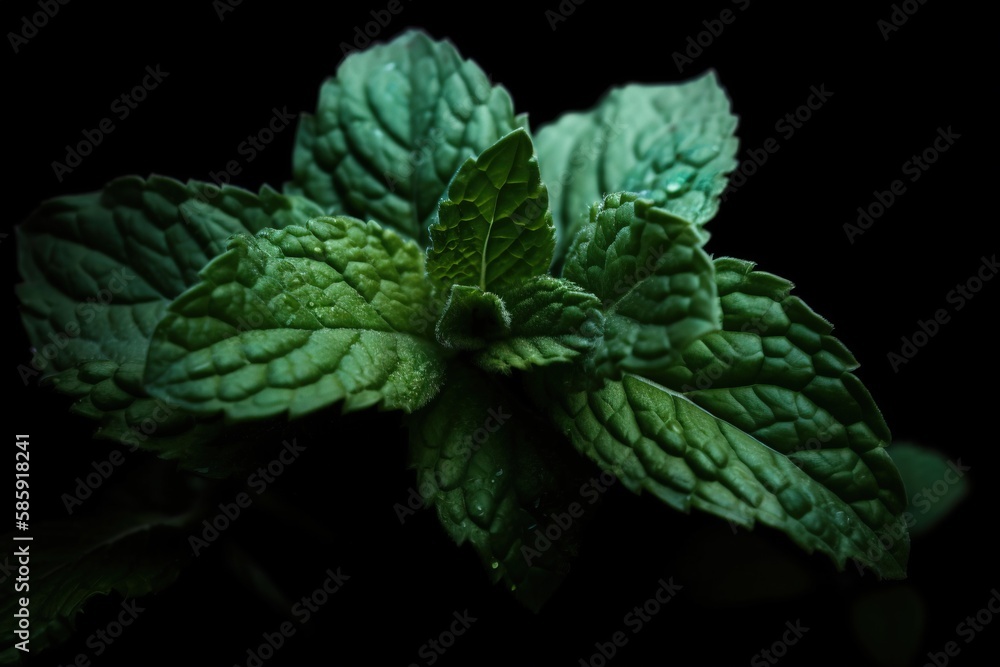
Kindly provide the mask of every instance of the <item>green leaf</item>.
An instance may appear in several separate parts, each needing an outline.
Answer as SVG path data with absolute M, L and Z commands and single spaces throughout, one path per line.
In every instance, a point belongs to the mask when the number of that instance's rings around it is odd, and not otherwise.
M 603 319 L 598 298 L 566 280 L 545 275 L 530 280 L 505 294 L 503 301 L 510 318 L 509 330 L 504 338 L 494 341 L 474 357 L 476 363 L 486 370 L 508 374 L 511 368 L 526 370 L 533 366 L 542 366 L 569 361 L 592 350 L 599 340 L 603 329 Z
M 450 41 L 433 41 L 425 33 L 410 30 L 391 41 L 346 57 L 334 78 L 322 86 L 315 116 L 303 115 L 299 126 L 293 160 L 294 179 L 284 190 L 310 198 L 332 214 L 345 214 L 389 226 L 427 246 L 427 229 L 451 177 L 467 157 L 477 155 L 523 122 L 514 118 L 512 101 L 504 88 L 493 86 L 478 65 L 462 59 Z
M 221 472 L 205 458 L 214 449 L 208 445 L 223 433 L 222 420 L 200 420 L 170 403 L 150 397 L 143 388 L 142 380 L 143 364 L 136 362 L 119 363 L 104 360 L 84 362 L 48 378 L 43 382 L 76 399 L 70 408 L 72 412 L 100 422 L 95 437 L 116 442 L 132 450 L 139 449 L 154 452 L 167 459 L 177 459 L 185 468 L 207 472 L 217 477 Z
M 867 552 L 878 545 L 878 535 L 886 526 L 881 520 L 870 523 L 826 486 L 799 468 L 792 460 L 732 424 L 709 413 L 679 393 L 633 375 L 626 375 L 620 382 L 608 381 L 597 391 L 588 391 L 549 376 L 549 384 L 535 387 L 538 399 L 550 407 L 557 426 L 569 435 L 575 447 L 604 468 L 619 477 L 631 491 L 648 491 L 674 508 L 687 512 L 694 507 L 750 528 L 757 522 L 782 530 L 807 551 L 827 553 L 842 570 L 848 558 L 857 558 L 886 578 L 904 578 L 909 540 L 897 540 L 887 557 L 869 558 Z M 901 522 L 898 516 L 885 514 L 886 521 Z
M 890 440 L 889 431 L 869 392 L 852 372 L 859 365 L 851 353 L 831 334 L 833 326 L 790 293 L 793 284 L 774 275 L 753 270 L 753 263 L 723 257 L 715 261 L 723 318 L 723 331 L 706 335 L 685 350 L 682 361 L 662 375 L 662 384 L 685 393 L 690 400 L 789 458 L 805 472 L 838 495 L 870 527 L 892 526 L 906 504 L 903 487 L 896 469 L 884 448 Z M 897 560 L 904 562 L 906 545 L 897 545 Z
M 564 578 L 576 553 L 578 531 L 585 520 L 582 484 L 586 471 L 579 457 L 561 443 L 562 439 L 528 409 L 511 389 L 492 378 L 456 366 L 449 371 L 449 383 L 433 402 L 409 418 L 411 460 L 417 472 L 419 490 L 428 505 L 433 505 L 444 528 L 458 544 L 472 543 L 493 583 L 500 581 L 525 605 L 536 612 Z M 539 536 L 553 522 L 552 514 L 566 514 L 559 535 L 545 543 Z M 576 501 L 580 511 L 569 512 Z
M 38 351 L 31 363 L 45 374 L 74 367 L 80 361 L 109 360 L 120 363 L 143 362 L 150 335 L 169 302 L 197 280 L 197 271 L 222 250 L 227 237 L 237 233 L 254 233 L 268 226 L 278 227 L 303 222 L 319 212 L 314 205 L 264 189 L 257 195 L 234 187 L 219 188 L 198 182 L 183 183 L 156 175 L 147 180 L 129 176 L 112 181 L 101 191 L 52 199 L 41 205 L 18 229 L 19 267 L 25 282 L 16 286 L 29 339 Z M 26 381 L 35 370 L 25 367 Z
M 568 113 L 537 131 L 535 142 L 544 180 L 550 189 L 557 239 L 554 267 L 558 267 L 578 230 L 586 223 L 589 206 L 611 191 L 648 191 L 648 195 L 669 212 L 701 225 L 716 215 L 720 196 L 727 183 L 726 174 L 736 168 L 737 141 L 734 134 L 737 121 L 730 111 L 730 104 L 713 71 L 697 79 L 674 85 L 630 85 L 610 90 L 591 111 Z
M 69 411 L 100 422 L 94 437 L 116 443 L 132 451 L 139 450 L 153 453 L 164 459 L 175 461 L 183 468 L 213 477 L 224 477 L 245 471 L 256 453 L 254 449 L 262 439 L 272 443 L 275 434 L 257 424 L 247 429 L 235 424 L 226 426 L 221 418 L 197 417 L 166 400 L 149 397 L 142 384 L 143 363 L 134 362 L 118 363 L 106 360 L 85 362 L 42 380 L 44 386 L 51 386 L 75 399 Z
M 205 474 L 221 475 L 230 470 L 238 440 L 207 447 L 222 432 L 222 420 L 198 419 L 171 403 L 149 397 L 143 386 L 142 371 L 151 334 L 173 298 L 197 282 L 197 271 L 223 249 L 230 235 L 304 222 L 321 211 L 316 206 L 300 198 L 283 196 L 266 187 L 257 195 L 235 187 L 218 187 L 193 181 L 186 184 L 155 175 L 146 180 L 135 177 L 117 178 L 99 192 L 57 198 L 43 203 L 18 229 L 20 270 L 26 281 L 17 286 L 24 322 L 37 354 L 30 364 L 18 368 L 25 382 L 40 374 L 40 382 L 76 399 L 71 411 L 99 422 L 96 436 L 154 452 Z
M 617 378 L 626 371 L 657 379 L 676 362 L 680 354 L 692 341 L 720 327 L 720 315 L 712 261 L 701 248 L 704 239 L 698 227 L 655 206 L 652 201 L 631 193 L 611 194 L 591 209 L 591 219 L 577 237 L 567 257 L 563 272 L 564 277 L 581 285 L 601 300 L 604 310 L 604 335 L 592 358 L 598 376 Z
M 320 218 L 281 230 L 264 230 L 255 237 L 240 235 L 230 240 L 230 249 L 203 269 L 200 283 L 177 298 L 158 326 L 150 345 L 145 377 L 148 392 L 198 414 L 223 413 L 232 420 L 255 419 L 287 413 L 292 419 L 343 400 L 345 412 L 378 404 L 389 409 L 415 410 L 431 399 L 442 382 L 443 368 L 434 342 L 418 335 L 432 290 L 424 275 L 423 254 L 416 245 L 375 224 L 342 217 Z
M 537 159 L 526 131 L 519 129 L 503 138 L 474 159 L 470 158 L 457 172 L 440 204 L 438 222 L 430 228 L 432 247 L 428 249 L 428 275 L 444 290 L 454 284 L 478 287 L 485 291 L 502 292 L 531 277 L 545 273 L 551 261 L 554 244 L 554 234 L 545 186 L 541 183 Z
M 503 296 L 460 285 L 453 286 L 437 327 L 437 340 L 448 349 L 474 352 L 472 360 L 486 371 L 508 374 L 513 367 L 524 371 L 533 366 L 540 366 L 569 361 L 592 349 L 601 336 L 603 319 L 597 298 L 568 281 L 546 275 L 531 279 Z
M 67 521 L 32 524 L 32 542 L 13 542 L 11 534 L 3 535 L 0 562 L 16 568 L 18 547 L 28 547 L 31 567 L 30 592 L 22 595 L 30 598 L 30 656 L 65 641 L 72 635 L 76 617 L 86 609 L 85 604 L 91 597 L 117 594 L 130 601 L 165 588 L 174 581 L 191 553 L 184 539 L 202 517 L 201 508 L 175 509 L 177 499 L 165 496 L 164 479 L 152 478 L 142 469 L 130 473 L 128 488 L 116 487 L 108 492 L 100 513 Z M 14 616 L 20 596 L 12 593 L 0 596 L 0 664 L 15 664 L 23 654 L 13 646 L 19 640 L 14 634 L 17 621 Z M 141 614 L 135 622 L 143 623 Z
M 953 460 L 946 458 L 940 451 L 906 442 L 897 442 L 888 447 L 886 451 L 897 468 L 907 490 L 909 499 L 907 507 L 911 535 L 916 536 L 926 533 L 949 514 L 968 493 L 969 485 L 965 475 L 970 466 L 963 465 L 960 458 Z
M 483 292 L 477 288 L 454 284 L 451 289 L 437 328 L 437 339 L 440 344 L 449 349 L 462 350 L 481 350 L 490 345 L 492 341 L 504 338 L 510 334 L 511 316 L 503 300 L 500 296 L 491 292 Z

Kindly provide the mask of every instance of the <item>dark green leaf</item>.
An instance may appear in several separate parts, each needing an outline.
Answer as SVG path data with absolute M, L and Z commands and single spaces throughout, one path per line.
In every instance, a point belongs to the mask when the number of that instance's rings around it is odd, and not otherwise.
M 885 450 L 891 436 L 869 392 L 851 372 L 859 366 L 853 356 L 831 333 L 833 327 L 798 298 L 789 294 L 793 284 L 769 273 L 753 271 L 753 263 L 726 258 L 715 260 L 725 330 L 705 336 L 684 351 L 683 360 L 663 375 L 664 385 L 683 392 L 689 399 L 782 454 L 849 504 L 867 525 L 880 529 L 894 526 L 906 503 L 900 476 Z M 896 561 L 904 562 L 909 541 L 894 544 Z
M 624 372 L 633 372 L 656 380 L 677 361 L 681 352 L 693 341 L 721 326 L 713 263 L 701 247 L 704 241 L 698 227 L 657 207 L 633 193 L 618 193 L 609 196 L 592 208 L 590 221 L 577 237 L 567 257 L 562 275 L 593 293 L 604 304 L 604 337 L 592 356 L 598 376 L 617 378 Z
M 15 648 L 16 611 L 20 596 L 30 599 L 30 656 L 71 637 L 76 617 L 85 610 L 85 604 L 91 597 L 116 594 L 131 600 L 164 589 L 175 580 L 192 553 L 185 540 L 203 515 L 202 508 L 191 502 L 190 492 L 183 484 L 167 490 L 158 487 L 159 471 L 154 467 L 152 477 L 148 469 L 133 472 L 129 485 L 112 489 L 98 514 L 69 521 L 31 524 L 31 542 L 13 542 L 10 534 L 3 535 L 0 564 L 17 564 L 16 549 L 27 547 L 30 560 L 30 590 L 21 595 L 6 592 L 0 599 L 0 664 L 13 664 L 27 655 Z M 134 622 L 143 623 L 139 615 Z
M 680 394 L 642 378 L 627 374 L 620 382 L 606 381 L 601 389 L 588 391 L 550 376 L 548 384 L 535 386 L 538 400 L 551 407 L 557 427 L 568 433 L 576 448 L 621 479 L 626 487 L 636 492 L 646 490 L 675 508 L 686 512 L 695 507 L 749 528 L 759 522 L 783 531 L 806 550 L 827 553 L 842 570 L 848 558 L 857 558 L 886 578 L 904 578 L 909 539 L 898 541 L 885 557 L 869 558 L 865 555 L 877 542 L 886 522 L 900 521 L 898 516 L 887 513 L 873 521 L 861 515 L 826 486 L 804 472 L 789 458 L 733 425 L 700 408 Z
M 197 281 L 197 272 L 224 248 L 227 238 L 236 233 L 255 233 L 261 229 L 302 223 L 320 212 L 315 206 L 297 198 L 286 197 L 266 188 L 257 195 L 234 187 L 219 188 L 198 182 L 183 183 L 156 175 L 147 180 L 129 176 L 112 181 L 101 191 L 47 200 L 18 229 L 19 267 L 25 282 L 16 287 L 29 338 L 38 351 L 32 363 L 48 374 L 73 367 L 81 361 L 109 360 L 123 364 L 144 361 L 150 335 L 171 300 Z
M 580 459 L 504 385 L 484 375 L 454 367 L 449 374 L 449 384 L 433 402 L 409 419 L 412 462 L 417 470 L 419 491 L 429 505 L 434 505 L 444 528 L 458 544 L 472 543 L 494 583 L 501 580 L 525 606 L 537 611 L 566 575 L 577 546 L 577 534 L 584 516 L 580 486 L 584 478 Z M 560 535 L 547 543 L 538 537 L 552 521 L 551 513 L 570 515 L 569 524 L 560 528 Z M 573 502 L 580 506 L 575 518 L 568 513 Z

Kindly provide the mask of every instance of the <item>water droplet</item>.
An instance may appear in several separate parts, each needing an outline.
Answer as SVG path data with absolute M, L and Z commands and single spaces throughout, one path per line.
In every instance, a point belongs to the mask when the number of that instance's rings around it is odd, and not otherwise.
M 504 473 L 504 472 L 503 468 L 500 468 L 496 471 L 495 476 L 497 477 L 501 477 Z
M 672 194 L 676 193 L 682 189 L 683 185 L 676 181 L 672 181 L 666 185 L 666 191 Z
M 308 307 L 313 308 L 311 307 L 315 307 L 315 302 L 311 301 L 308 302 Z
M 467 510 L 469 515 L 476 519 L 485 519 L 493 510 L 493 498 L 491 494 L 483 488 L 474 493 L 467 500 Z
M 493 560 L 491 564 L 492 569 L 498 569 L 499 565 L 499 562 L 495 560 Z
M 517 587 L 516 585 L 511 585 L 511 589 L 510 587 L 511 592 L 512 592 L 516 591 Z
M 317 247 L 319 246 L 313 248 L 313 251 L 318 254 L 322 252 L 322 251 L 321 247 Z

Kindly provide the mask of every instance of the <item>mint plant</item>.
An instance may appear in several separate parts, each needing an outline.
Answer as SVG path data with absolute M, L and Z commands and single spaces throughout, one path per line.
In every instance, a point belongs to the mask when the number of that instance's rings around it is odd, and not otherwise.
M 878 535 L 901 524 L 906 501 L 899 475 L 885 450 L 890 434 L 868 391 L 853 373 L 858 364 L 825 321 L 791 292 L 792 284 L 741 259 L 711 257 L 705 224 L 715 215 L 737 152 L 736 119 L 714 73 L 676 85 L 630 85 L 613 89 L 592 109 L 532 130 L 506 93 L 449 43 L 412 31 L 347 58 L 321 90 L 317 111 L 298 126 L 292 180 L 279 192 L 266 186 L 258 192 L 157 176 L 120 178 L 98 192 L 47 200 L 19 228 L 22 317 L 37 354 L 20 371 L 74 398 L 73 411 L 97 422 L 96 436 L 139 447 L 205 476 L 224 477 L 236 469 L 247 442 L 320 411 L 396 410 L 409 430 L 410 456 L 421 494 L 455 542 L 472 544 L 490 575 L 530 608 L 539 609 L 565 575 L 579 542 L 578 525 L 549 547 L 538 549 L 537 532 L 577 494 L 584 464 L 686 513 L 696 508 L 751 529 L 757 523 L 779 529 L 805 550 L 823 552 L 841 569 L 852 558 L 886 578 L 904 578 L 909 538 L 881 547 Z M 154 559 L 112 574 L 117 548 L 75 550 L 74 595 L 58 596 L 61 580 L 38 582 L 39 642 L 54 642 L 92 594 L 142 595 L 168 584 L 179 562 Z M 145 523 L 159 543 L 174 535 L 181 547 L 202 515 L 194 511 Z M 105 308 L 87 308 L 85 299 L 117 276 L 128 276 Z M 65 334 L 56 354 L 43 353 L 55 334 Z M 112 523 L 113 532 L 134 543 L 137 534 Z

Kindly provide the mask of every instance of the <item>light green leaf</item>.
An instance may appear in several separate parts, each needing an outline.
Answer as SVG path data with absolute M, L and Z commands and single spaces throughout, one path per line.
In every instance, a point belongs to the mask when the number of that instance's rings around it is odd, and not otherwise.
M 432 247 L 428 249 L 428 274 L 443 290 L 453 285 L 477 286 L 480 290 L 502 292 L 529 278 L 546 272 L 552 257 L 554 234 L 545 186 L 541 183 L 537 159 L 526 131 L 519 129 L 503 138 L 474 159 L 470 158 L 457 172 L 440 204 L 438 222 L 430 228 Z
M 375 405 L 409 411 L 419 408 L 434 396 L 442 380 L 443 368 L 435 343 L 418 335 L 432 290 L 424 275 L 423 255 L 417 245 L 375 224 L 344 217 L 320 218 L 281 230 L 264 230 L 255 237 L 239 235 L 230 240 L 230 249 L 203 269 L 200 283 L 176 299 L 152 336 L 145 377 L 148 392 L 201 415 L 221 413 L 234 420 L 256 419 L 285 413 L 294 418 L 343 400 L 345 412 Z
M 521 124 L 514 116 L 512 102 L 505 88 L 494 86 L 476 64 L 463 60 L 451 42 L 431 40 L 425 33 L 409 30 L 387 44 L 378 44 L 344 59 L 335 77 L 322 86 L 315 116 L 304 115 L 300 122 L 293 159 L 294 179 L 284 190 L 305 196 L 320 204 L 328 213 L 375 220 L 416 240 L 424 247 L 428 241 L 427 228 L 453 174 L 468 157 L 477 155 Z
M 485 370 L 507 374 L 511 368 L 526 370 L 533 366 L 542 366 L 569 361 L 593 349 L 600 339 L 604 324 L 599 299 L 568 281 L 545 275 L 530 280 L 506 293 L 503 300 L 511 322 L 508 333 L 504 338 L 494 341 L 485 349 L 475 355 L 474 360 Z
M 584 287 L 602 301 L 605 319 L 603 340 L 595 350 L 593 361 L 597 375 L 618 379 L 623 372 L 633 372 L 655 380 L 676 362 L 681 351 L 700 336 L 720 328 L 720 316 L 712 261 L 701 248 L 704 239 L 698 227 L 657 207 L 632 192 L 610 195 L 591 209 L 591 220 L 581 231 L 569 252 L 563 272 L 564 277 Z
M 806 550 L 826 553 L 842 569 L 849 558 L 858 559 L 886 578 L 904 578 L 909 540 L 897 540 L 886 557 L 868 558 L 869 549 L 877 549 L 879 533 L 887 527 L 880 519 L 871 524 L 825 485 L 804 472 L 791 459 L 728 422 L 709 413 L 680 394 L 642 378 L 627 374 L 620 382 L 606 381 L 599 390 L 585 391 L 558 379 L 535 389 L 551 409 L 557 426 L 568 434 L 575 447 L 605 469 L 617 475 L 631 491 L 648 491 L 674 508 L 686 512 L 695 507 L 749 528 L 758 522 L 783 531 Z M 899 523 L 900 516 L 886 513 L 884 520 Z
M 734 135 L 737 119 L 730 111 L 730 104 L 713 71 L 697 79 L 674 85 L 630 85 L 610 90 L 592 111 L 568 113 L 537 131 L 535 142 L 543 177 L 550 191 L 557 238 L 554 267 L 558 267 L 577 232 L 586 222 L 590 205 L 612 191 L 643 191 L 669 212 L 700 225 L 716 215 L 720 196 L 726 185 L 726 174 L 736 167 L 737 140 Z
M 589 468 L 558 436 L 517 398 L 517 394 L 492 377 L 457 367 L 450 369 L 448 385 L 432 403 L 409 418 L 411 460 L 416 469 L 421 497 L 435 508 L 445 530 L 459 545 L 469 542 L 475 548 L 493 582 L 501 581 L 525 606 L 537 611 L 566 575 L 571 558 L 576 554 L 578 531 L 586 518 L 580 489 Z M 567 515 L 555 538 L 546 541 L 542 532 L 552 521 L 551 514 Z
M 905 507 L 905 497 L 899 474 L 884 448 L 890 440 L 889 431 L 869 392 L 852 372 L 859 365 L 853 356 L 831 333 L 833 327 L 798 298 L 789 294 L 793 284 L 769 273 L 753 271 L 753 263 L 721 257 L 714 261 L 723 313 L 723 331 L 708 334 L 684 350 L 683 360 L 661 376 L 664 385 L 685 393 L 690 400 L 786 456 L 808 474 L 838 495 L 869 527 L 890 525 Z

